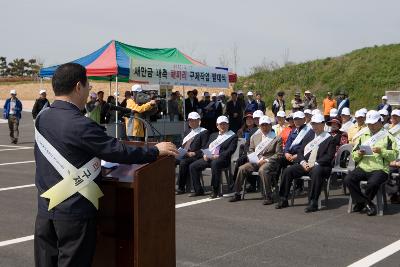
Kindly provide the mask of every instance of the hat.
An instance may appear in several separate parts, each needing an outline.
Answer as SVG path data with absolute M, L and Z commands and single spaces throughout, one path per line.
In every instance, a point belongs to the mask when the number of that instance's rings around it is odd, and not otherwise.
M 350 109 L 346 107 L 342 109 L 341 115 L 346 115 L 350 116 L 351 115 L 350 110 Z
M 319 109 L 316 109 L 312 110 L 312 115 L 321 114 L 321 111 Z
M 293 118 L 295 119 L 298 118 L 302 119 L 305 118 L 305 114 L 301 111 L 297 111 L 293 114 Z
M 366 115 L 366 119 L 365 123 L 368 124 L 374 124 L 382 119 L 381 116 L 378 111 L 374 110 L 370 110 Z
M 216 97 L 218 95 L 216 93 L 212 93 L 211 96 L 212 97 Z
M 400 110 L 398 109 L 394 109 L 393 111 L 392 109 L 391 116 L 399 116 L 400 118 Z
M 237 93 L 238 94 L 243 94 L 243 91 L 242 90 L 238 90 Z
M 277 117 L 281 117 L 285 118 L 286 116 L 286 115 L 285 111 L 278 111 L 277 113 Z
M 119 96 L 121 94 L 118 92 L 114 92 L 113 96 L 114 95 L 115 96 Z
M 342 124 L 340 120 L 336 118 L 335 118 L 331 119 L 331 120 L 327 122 L 328 127 L 329 126 L 333 123 L 336 123 L 340 125 L 339 127 L 341 127 L 341 123 Z
M 310 109 L 306 109 L 305 111 L 304 109 L 304 114 L 308 114 L 312 115 L 312 111 Z
M 97 98 L 97 94 L 95 92 L 91 92 L 90 95 L 90 97 L 95 98 Z
M 300 96 L 301 95 L 299 91 L 296 91 L 295 94 L 295 96 Z
M 204 92 L 203 95 L 205 97 L 207 97 L 211 95 L 207 92 Z
M 276 94 L 279 96 L 284 96 L 284 92 L 282 91 L 280 91 Z
M 199 113 L 195 112 L 190 112 L 188 115 L 188 119 L 195 120 L 200 119 L 200 117 Z
M 256 110 L 253 114 L 253 118 L 259 118 L 263 116 L 265 114 L 260 110 Z
M 338 110 L 336 108 L 332 108 L 330 111 L 330 114 L 329 114 L 331 118 L 339 116 L 338 115 Z
M 225 96 L 225 93 L 223 92 L 219 92 L 218 96 Z
M 365 117 L 366 114 L 361 110 L 357 110 L 355 113 L 355 118 L 361 117 Z
M 321 114 L 315 114 L 317 115 L 313 115 L 311 119 L 311 123 L 322 123 L 326 120 L 324 120 L 324 116 Z
M 216 123 L 219 124 L 224 123 L 222 122 L 229 123 L 229 121 L 227 117 L 225 116 L 219 116 L 217 119 Z
M 15 95 L 17 94 L 15 89 L 11 89 L 13 90 L 10 90 L 10 94 Z
M 131 91 L 136 92 L 140 92 L 144 90 L 142 88 L 141 85 L 137 84 L 134 84 L 131 89 Z
M 311 93 L 308 89 L 307 91 L 306 89 L 305 94 L 311 94 Z
M 293 120 L 293 114 L 291 113 L 286 116 L 286 121 Z
M 265 116 L 261 116 L 259 121 L 259 125 L 264 124 L 270 124 L 272 123 L 270 118 L 269 117 L 264 115 Z
M 369 111 L 365 108 L 362 108 L 359 110 L 365 114 Z
M 382 109 L 378 111 L 381 116 L 388 116 L 389 114 L 388 110 L 384 109 Z
M 328 93 L 327 91 L 327 95 L 331 95 L 333 94 L 329 91 Z
M 382 100 L 387 100 L 388 99 L 386 95 L 384 95 L 383 97 L 382 95 Z
M 250 90 L 248 93 L 247 91 L 247 96 L 253 96 L 253 94 Z
M 243 118 L 245 119 L 245 118 L 249 117 L 253 118 L 253 113 L 249 112 L 247 112 L 244 116 Z
M 45 91 L 47 90 L 42 89 L 39 91 L 39 95 L 40 95 L 47 92 Z

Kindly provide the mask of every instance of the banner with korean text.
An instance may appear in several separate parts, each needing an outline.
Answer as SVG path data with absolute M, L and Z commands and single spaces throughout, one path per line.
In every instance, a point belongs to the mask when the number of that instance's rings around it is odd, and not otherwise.
M 186 64 L 162 62 L 160 61 L 131 59 L 129 79 L 134 82 L 175 86 L 191 86 L 206 87 L 227 88 L 229 84 L 228 68 L 217 68 Z

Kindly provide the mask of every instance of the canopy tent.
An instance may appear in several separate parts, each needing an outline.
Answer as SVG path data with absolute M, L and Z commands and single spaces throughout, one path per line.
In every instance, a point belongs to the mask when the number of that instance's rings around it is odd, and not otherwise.
M 129 82 L 130 62 L 132 59 L 143 60 L 153 60 L 165 62 L 187 64 L 201 66 L 206 66 L 206 65 L 194 59 L 175 48 L 144 48 L 130 45 L 114 40 L 112 40 L 96 51 L 88 55 L 73 61 L 72 62 L 83 65 L 87 70 L 87 75 L 92 78 L 97 79 L 105 79 L 110 80 L 117 76 L 119 81 L 125 82 Z M 52 77 L 55 71 L 59 65 L 40 69 L 40 77 Z M 233 73 L 229 73 L 229 82 L 236 82 L 237 76 Z

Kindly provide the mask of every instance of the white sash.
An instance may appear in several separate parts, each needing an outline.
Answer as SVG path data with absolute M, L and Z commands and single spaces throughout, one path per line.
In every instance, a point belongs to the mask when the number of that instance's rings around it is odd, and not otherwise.
M 388 104 L 385 104 L 382 109 L 383 110 L 387 110 L 389 106 Z
M 345 123 L 344 123 L 340 129 L 340 131 L 347 132 L 348 132 L 349 128 L 354 124 L 350 121 L 349 121 Z
M 368 132 L 369 130 L 369 129 L 366 125 L 365 127 L 357 132 L 352 139 L 353 142 L 359 137 L 364 134 Z
M 296 137 L 294 141 L 292 143 L 290 147 L 291 148 L 296 145 L 300 143 L 311 128 L 307 125 L 299 132 L 299 133 Z
M 229 131 L 223 134 L 224 135 L 219 135 L 214 141 L 210 143 L 209 148 L 210 151 L 213 151 L 218 147 L 224 142 L 235 134 L 233 131 L 229 130 Z
M 70 163 L 45 139 L 35 127 L 35 141 L 41 153 L 63 178 L 61 181 L 42 194 L 41 197 L 48 198 L 50 199 L 48 210 L 50 210 L 77 192 L 78 192 L 94 204 L 94 206 L 98 209 L 98 199 L 104 195 L 98 186 L 98 185 L 92 181 L 101 173 L 101 160 L 95 157 L 78 169 Z
M 256 146 L 255 151 L 256 155 L 260 155 L 267 147 L 275 137 L 277 135 L 271 131 L 266 137 L 265 135 L 265 139 Z
M 305 146 L 304 151 L 304 156 L 305 156 L 309 153 L 314 149 L 318 148 L 320 144 L 328 138 L 330 137 L 330 134 L 326 132 L 324 132 L 315 138 Z
M 347 99 L 343 99 L 340 103 L 338 107 L 339 112 L 340 111 L 344 104 L 346 100 Z
M 391 128 L 390 127 L 389 132 L 393 135 L 398 135 L 396 134 L 400 133 L 400 123 L 397 124 Z
M 192 139 L 194 139 L 195 136 L 202 132 L 206 130 L 205 128 L 199 127 L 195 129 L 191 129 L 193 130 L 187 135 L 185 137 L 182 142 L 182 146 L 184 146 L 186 142 L 187 142 Z
M 365 146 L 369 146 L 371 147 L 379 141 L 386 137 L 388 135 L 388 131 L 381 129 L 381 130 L 372 136 L 366 141 L 361 145 Z

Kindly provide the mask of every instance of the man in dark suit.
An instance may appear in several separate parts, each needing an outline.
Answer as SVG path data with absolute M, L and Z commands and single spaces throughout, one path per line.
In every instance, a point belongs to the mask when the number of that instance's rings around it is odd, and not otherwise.
M 250 90 L 247 94 L 248 99 L 245 102 L 245 113 L 254 113 L 257 109 L 258 106 L 256 101 L 253 98 L 253 94 Z
M 266 106 L 265 103 L 261 98 L 261 94 L 259 93 L 256 94 L 257 110 L 261 110 L 264 114 L 266 110 Z
M 210 197 L 214 198 L 218 197 L 222 172 L 222 169 L 231 165 L 231 156 L 235 151 L 237 146 L 238 138 L 236 134 L 229 130 L 229 119 L 225 116 L 221 116 L 217 118 L 217 123 L 218 132 L 211 134 L 207 145 L 207 149 L 202 151 L 203 158 L 199 159 L 191 164 L 189 168 L 192 181 L 195 192 L 189 196 L 199 196 L 204 195 L 204 190 L 201 185 L 200 180 L 201 172 L 205 169 L 211 167 L 212 175 L 211 183 L 213 190 Z
M 231 95 L 231 100 L 228 101 L 226 107 L 226 114 L 229 119 L 229 122 L 230 128 L 233 132 L 237 132 L 240 128 L 242 123 L 242 118 L 243 116 L 242 111 L 243 111 L 239 101 L 238 101 L 236 92 L 232 92 Z
M 201 149 L 205 149 L 208 141 L 209 133 L 205 128 L 200 127 L 200 115 L 196 112 L 192 112 L 188 114 L 188 122 L 190 129 L 187 131 L 182 143 L 181 149 L 185 149 L 186 153 L 182 158 L 176 160 L 179 165 L 178 186 L 177 195 L 183 194 L 190 191 L 190 184 L 185 192 L 185 187 L 190 179 L 189 168 L 190 164 L 202 157 L 202 153 Z
M 185 99 L 185 108 L 186 118 L 188 118 L 188 114 L 192 112 L 197 112 L 198 107 L 199 109 L 199 104 L 197 99 L 195 96 L 193 91 L 188 91 L 187 94 L 188 94 L 188 98 Z
M 333 137 L 328 133 L 324 131 L 324 118 L 322 114 L 317 114 L 312 117 L 311 123 L 313 131 L 308 132 L 301 143 L 301 147 L 297 155 L 297 163 L 289 167 L 283 172 L 279 195 L 280 195 L 280 200 L 276 207 L 278 209 L 288 207 L 288 196 L 290 192 L 290 188 L 293 180 L 301 177 L 307 175 L 311 176 L 311 186 L 309 194 L 309 205 L 305 208 L 305 212 L 314 212 L 318 210 L 318 201 L 324 181 L 330 174 L 332 160 L 334 156 L 336 147 Z

